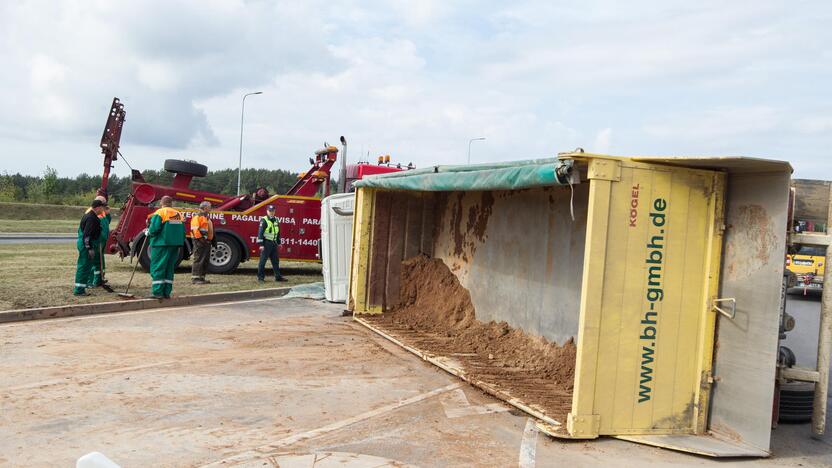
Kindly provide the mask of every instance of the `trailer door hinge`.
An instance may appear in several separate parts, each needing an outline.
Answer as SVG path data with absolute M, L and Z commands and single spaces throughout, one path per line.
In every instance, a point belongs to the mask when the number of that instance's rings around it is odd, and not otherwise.
M 621 165 L 619 161 L 599 158 L 594 158 L 590 160 L 587 177 L 589 179 L 607 180 L 610 181 L 617 182 L 621 180 Z

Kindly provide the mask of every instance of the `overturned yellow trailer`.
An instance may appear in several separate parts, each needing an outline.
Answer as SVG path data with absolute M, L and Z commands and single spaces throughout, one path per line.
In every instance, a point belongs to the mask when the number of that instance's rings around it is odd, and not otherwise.
M 471 382 L 539 418 L 549 434 L 585 440 L 605 435 L 712 456 L 765 456 L 769 453 L 791 170 L 787 162 L 736 157 L 630 158 L 575 152 L 549 159 L 473 166 L 440 166 L 364 179 L 357 186 L 349 304 L 357 320 L 464 379 L 467 372 L 450 356 L 427 352 L 360 318 L 396 309 L 400 301 L 399 278 L 402 260 L 420 254 L 442 259 L 469 293 L 479 321 L 497 321 L 559 344 L 573 338 L 577 348 L 571 411 L 559 420 L 500 387 L 500 382 Z

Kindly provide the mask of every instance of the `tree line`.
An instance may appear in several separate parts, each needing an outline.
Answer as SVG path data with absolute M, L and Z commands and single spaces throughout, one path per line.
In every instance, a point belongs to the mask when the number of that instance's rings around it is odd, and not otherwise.
M 55 169 L 48 166 L 41 176 L 3 173 L 0 177 L 0 201 L 11 202 L 74 205 L 88 205 L 95 196 L 97 188 L 101 187 L 101 175 L 81 174 L 75 177 L 59 177 Z M 297 174 L 292 172 L 280 169 L 244 169 L 242 173 L 241 192 L 251 193 L 260 188 L 266 188 L 272 195 L 286 193 L 297 180 Z M 237 180 L 237 169 L 223 169 L 215 171 L 209 171 L 206 177 L 192 179 L 191 185 L 193 189 L 229 195 L 236 194 Z M 130 193 L 132 181 L 129 176 L 122 177 L 110 175 L 108 185 L 111 205 L 119 205 L 124 202 Z M 141 172 L 147 183 L 169 185 L 175 174 L 161 170 L 146 170 Z

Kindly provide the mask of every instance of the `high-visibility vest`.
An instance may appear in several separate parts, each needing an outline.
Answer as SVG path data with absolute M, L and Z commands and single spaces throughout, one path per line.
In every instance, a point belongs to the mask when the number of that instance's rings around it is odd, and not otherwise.
M 201 215 L 194 215 L 191 220 L 191 235 L 196 239 L 205 238 L 209 240 L 212 240 L 214 236 L 212 221 L 207 216 Z
M 151 217 L 150 233 L 150 243 L 151 247 L 164 246 L 180 246 L 184 244 L 185 234 L 185 229 L 182 216 L 177 210 L 169 207 L 162 207 L 155 212 Z
M 273 221 L 268 217 L 264 217 L 266 225 L 264 230 L 263 237 L 264 239 L 272 241 L 277 241 L 279 234 L 279 222 Z

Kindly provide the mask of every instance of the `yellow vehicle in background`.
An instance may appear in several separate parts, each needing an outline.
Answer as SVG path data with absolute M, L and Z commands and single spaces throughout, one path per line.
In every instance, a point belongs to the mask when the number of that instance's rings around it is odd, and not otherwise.
M 825 248 L 820 246 L 801 246 L 797 253 L 787 256 L 786 263 L 788 270 L 796 275 L 796 287 L 803 288 L 804 296 L 809 289 L 818 290 L 822 290 L 823 279 L 825 268 Z

